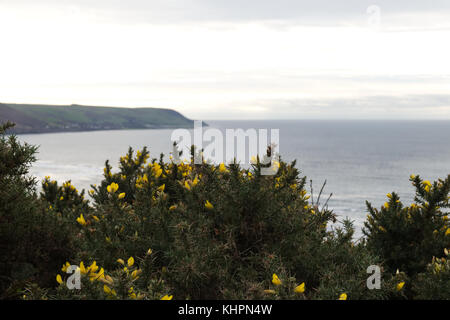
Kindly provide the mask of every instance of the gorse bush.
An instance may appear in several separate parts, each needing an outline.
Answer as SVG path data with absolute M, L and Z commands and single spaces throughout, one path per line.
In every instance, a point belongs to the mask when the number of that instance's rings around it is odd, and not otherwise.
M 35 188 L 36 180 L 28 175 L 30 166 L 35 159 L 36 148 L 27 144 L 21 144 L 15 136 L 5 136 L 5 131 L 13 126 L 10 122 L 0 127 L 0 258 L 0 297 L 4 299 L 17 297 L 18 292 L 26 282 L 31 281 L 43 286 L 54 286 L 54 271 L 58 264 L 58 260 L 68 256 L 74 252 L 73 239 L 73 228 L 72 223 L 65 223 L 62 217 L 58 217 L 45 200 L 37 197 Z
M 68 214 L 71 212 L 76 212 L 86 210 L 88 210 L 88 201 L 84 199 L 84 189 L 80 194 L 78 191 L 71 183 L 70 181 L 65 182 L 62 186 L 58 185 L 57 181 L 51 181 L 50 177 L 47 176 L 42 183 L 42 191 L 40 194 L 41 198 L 50 204 L 50 208 L 55 210 L 57 212 Z
M 369 214 L 363 232 L 367 237 L 367 245 L 380 254 L 391 272 L 400 269 L 412 276 L 424 271 L 433 257 L 443 257 L 444 249 L 450 247 L 450 223 L 448 219 L 448 211 L 444 211 L 449 207 L 450 175 L 444 180 L 440 180 L 433 183 L 423 180 L 418 176 L 411 175 L 410 179 L 416 190 L 415 202 L 408 206 L 404 206 L 396 193 L 388 194 L 388 201 L 378 210 L 367 203 Z
M 429 299 L 431 296 L 433 299 L 448 300 L 450 296 L 450 260 L 448 259 L 449 253 L 448 249 L 444 249 L 444 257 L 440 258 L 433 257 L 432 262 L 427 265 L 427 271 L 419 275 L 413 286 L 414 291 L 417 292 L 417 299 Z
M 418 191 L 414 209 L 404 208 L 395 193 L 391 194 L 389 202 L 378 211 L 369 205 L 370 212 L 365 231 L 367 238 L 357 242 L 353 240 L 354 230 L 351 220 L 338 221 L 332 211 L 319 203 L 319 196 L 314 203 L 306 187 L 306 178 L 301 176 L 294 162 L 275 161 L 274 176 L 261 175 L 263 166 L 257 157 L 249 168 L 242 168 L 238 163 L 214 165 L 204 161 L 199 164 L 193 162 L 196 151 L 193 147 L 188 159 L 180 163 L 171 158 L 167 163 L 162 155 L 153 159 L 146 148 L 136 152 L 130 148 L 116 170 L 106 161 L 103 180 L 88 191 L 90 201 L 68 181 L 60 185 L 49 177 L 43 179 L 40 195 L 36 192 L 34 179 L 26 176 L 33 159 L 34 147 L 18 144 L 14 136 L 6 138 L 2 130 L 1 156 L 9 166 L 1 178 L 0 190 L 9 201 L 0 200 L 2 249 L 2 294 L 3 298 L 46 299 L 194 299 L 364 299 L 445 298 L 445 292 L 436 296 L 436 278 L 441 286 L 448 286 L 447 270 L 442 259 L 449 244 L 447 214 L 449 179 L 429 185 L 418 177 L 413 179 Z M 371 290 L 367 286 L 367 268 L 372 265 L 380 266 L 382 273 L 381 289 Z M 74 273 L 80 272 L 80 287 L 74 289 Z M 432 231 L 418 235 L 417 227 Z

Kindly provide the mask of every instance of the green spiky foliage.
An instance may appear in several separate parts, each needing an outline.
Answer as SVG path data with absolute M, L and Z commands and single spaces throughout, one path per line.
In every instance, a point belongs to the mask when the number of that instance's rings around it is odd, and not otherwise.
M 175 147 L 170 161 L 164 161 L 163 154 L 152 158 L 147 148 L 136 151 L 130 148 L 125 156 L 121 157 L 116 169 L 106 160 L 103 179 L 88 191 L 89 200 L 68 181 L 60 185 L 49 176 L 43 180 L 39 196 L 36 191 L 36 180 L 27 174 L 37 148 L 18 142 L 16 137 L 4 135 L 11 123 L 1 128 L 0 154 L 0 250 L 3 258 L 0 262 L 0 290 L 2 298 L 49 299 L 205 299 L 403 299 L 411 298 L 436 299 L 448 298 L 448 251 L 450 235 L 448 209 L 449 178 L 431 183 L 413 175 L 410 179 L 416 188 L 415 203 L 405 207 L 396 193 L 389 194 L 387 203 L 379 210 L 368 204 L 369 214 L 364 229 L 365 237 L 355 242 L 353 223 L 347 219 L 342 221 L 321 201 L 322 189 L 316 197 L 306 186 L 306 177 L 301 176 L 295 162 L 273 161 L 273 175 L 262 175 L 263 169 L 271 168 L 256 158 L 249 169 L 235 163 L 218 165 L 194 160 L 201 152 L 193 147 L 187 161 L 177 161 L 181 153 Z M 370 290 L 367 286 L 368 266 L 378 266 L 382 273 L 381 289 Z M 71 289 L 67 286 L 72 266 L 81 273 L 81 289 Z
M 450 224 L 448 218 L 450 179 L 450 175 L 444 180 L 440 179 L 432 183 L 417 176 L 412 175 L 410 180 L 415 188 L 415 194 L 414 203 L 408 206 L 403 205 L 396 193 L 388 194 L 388 201 L 378 210 L 367 203 L 369 214 L 363 232 L 367 237 L 367 245 L 380 254 L 391 272 L 401 269 L 411 276 L 424 271 L 434 256 L 442 258 L 444 248 L 450 247 Z
M 35 188 L 36 183 L 35 179 L 29 175 L 29 169 L 35 158 L 36 147 L 18 141 L 17 137 L 13 135 L 7 136 L 6 131 L 14 126 L 10 122 L 0 127 L 0 257 L 0 297 L 4 299 L 17 297 L 25 282 L 33 281 L 41 285 L 47 286 L 54 281 L 54 268 L 57 264 L 57 260 L 71 254 L 70 243 L 70 232 L 59 223 L 60 218 L 53 216 L 52 209 L 38 200 Z

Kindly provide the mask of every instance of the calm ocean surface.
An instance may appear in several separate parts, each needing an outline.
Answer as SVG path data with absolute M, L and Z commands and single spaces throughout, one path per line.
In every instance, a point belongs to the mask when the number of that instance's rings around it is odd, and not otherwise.
M 365 199 L 378 207 L 385 202 L 386 194 L 393 191 L 399 192 L 401 198 L 408 203 L 413 200 L 413 188 L 408 180 L 411 173 L 418 174 L 430 180 L 450 175 L 450 121 L 326 121 L 294 120 L 292 121 L 206 121 L 211 127 L 220 129 L 231 128 L 280 129 L 280 153 L 283 159 L 289 161 L 297 159 L 297 165 L 302 174 L 313 180 L 315 195 L 326 179 L 327 183 L 323 200 L 332 192 L 329 208 L 333 209 L 339 216 L 339 220 L 347 216 L 355 221 L 355 226 L 360 229 L 366 216 Z M 105 159 L 109 159 L 111 164 L 117 168 L 119 157 L 126 153 L 128 146 L 138 149 L 148 145 L 152 157 L 158 157 L 161 152 L 168 154 L 171 150 L 171 129 L 162 130 L 137 130 L 85 132 L 20 135 L 20 139 L 34 145 L 39 145 L 38 161 L 34 165 L 31 173 L 40 179 L 48 175 L 59 181 L 71 180 L 78 189 L 88 189 L 90 185 L 101 181 Z

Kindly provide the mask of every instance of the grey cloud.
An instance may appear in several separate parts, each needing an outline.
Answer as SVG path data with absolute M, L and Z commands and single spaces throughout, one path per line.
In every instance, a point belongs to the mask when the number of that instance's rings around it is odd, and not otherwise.
M 344 0 L 340 1 L 332 0 L 208 0 L 129 0 L 125 1 L 117 0 L 44 0 L 40 1 L 32 0 L 0 0 L 0 4 L 22 4 L 45 5 L 71 7 L 75 7 L 81 10 L 90 11 L 100 16 L 119 19 L 124 19 L 129 22 L 164 23 L 199 22 L 207 22 L 266 21 L 271 20 L 309 24 L 332 24 L 341 23 L 347 20 L 366 19 L 366 9 L 371 5 L 378 5 L 384 14 L 439 12 L 450 12 L 450 1 L 446 0 L 421 1 L 391 0 Z
M 279 119 L 294 118 L 320 118 L 359 119 L 370 119 L 374 118 L 387 119 L 391 118 L 396 119 L 450 119 L 450 95 L 407 95 L 405 96 L 371 96 L 359 98 L 313 99 L 297 99 L 275 100 L 267 100 L 255 102 L 255 104 L 265 107 L 268 113 L 274 117 Z

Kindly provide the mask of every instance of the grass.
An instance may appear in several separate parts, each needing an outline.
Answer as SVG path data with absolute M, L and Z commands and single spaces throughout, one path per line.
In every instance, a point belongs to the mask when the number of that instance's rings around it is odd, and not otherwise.
M 174 110 L 158 108 L 130 108 L 104 107 L 73 105 L 43 105 L 21 104 L 0 104 L 0 119 L 16 122 L 16 126 L 13 131 L 16 133 L 36 133 L 49 132 L 72 131 L 99 130 L 124 129 L 164 128 L 187 127 L 192 126 L 192 120 L 188 119 L 181 114 Z

